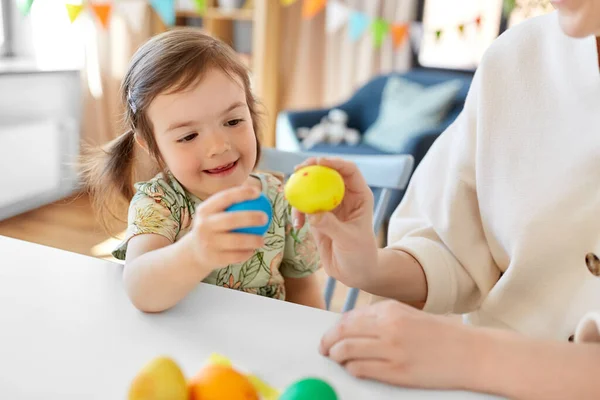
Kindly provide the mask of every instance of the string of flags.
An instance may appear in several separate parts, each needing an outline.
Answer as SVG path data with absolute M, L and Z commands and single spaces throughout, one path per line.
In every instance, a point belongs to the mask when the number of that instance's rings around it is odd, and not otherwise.
M 142 21 L 140 16 L 144 13 L 146 8 L 149 4 L 159 16 L 165 25 L 170 26 L 175 25 L 176 19 L 176 0 L 49 0 L 55 2 L 64 8 L 72 24 L 79 18 L 83 11 L 88 10 L 105 29 L 109 26 L 111 17 L 115 11 L 122 15 L 137 29 L 141 28 Z M 35 0 L 16 0 L 18 8 L 23 15 L 28 15 L 35 6 Z M 198 13 L 202 15 L 206 8 L 206 0 L 194 0 L 194 4 Z
M 326 9 L 326 31 L 331 34 L 336 33 L 342 26 L 348 25 L 348 33 L 351 40 L 356 42 L 370 29 L 375 47 L 381 47 L 386 37 L 391 34 L 394 49 L 398 49 L 404 45 L 407 39 L 411 39 L 417 47 L 424 34 L 433 34 L 436 40 L 440 40 L 449 28 L 423 29 L 423 24 L 416 22 L 398 22 L 370 16 L 363 12 L 356 10 L 339 0 L 302 0 L 302 18 L 311 19 Z M 468 27 L 475 26 L 478 31 L 481 27 L 483 20 L 480 15 L 471 20 L 462 22 L 453 27 L 461 36 L 465 35 Z M 301 0 L 279 0 L 283 6 L 289 6 Z
M 455 30 L 461 35 L 466 35 L 467 27 L 474 25 L 478 31 L 482 24 L 482 17 L 478 15 L 475 19 L 464 21 L 451 28 L 424 29 L 422 24 L 417 22 L 399 22 L 371 16 L 363 12 L 356 10 L 339 0 L 280 0 L 282 5 L 289 6 L 299 1 L 303 1 L 302 8 L 302 18 L 311 19 L 326 9 L 326 31 L 333 34 L 340 30 L 343 26 L 348 25 L 348 35 L 353 42 L 358 40 L 370 30 L 373 40 L 374 46 L 380 48 L 388 35 L 392 38 L 393 49 L 400 49 L 409 38 L 417 48 L 425 34 L 432 34 L 438 41 L 448 30 Z M 64 7 L 70 21 L 74 23 L 86 9 L 95 18 L 102 27 L 108 28 L 112 15 L 117 12 L 124 17 L 137 30 L 141 29 L 143 21 L 143 16 L 147 6 L 151 6 L 167 26 L 174 26 L 176 21 L 177 0 L 44 0 L 54 2 L 59 6 Z M 22 14 L 27 15 L 35 5 L 36 0 L 15 0 Z M 206 10 L 206 0 L 192 0 L 199 15 L 203 15 Z

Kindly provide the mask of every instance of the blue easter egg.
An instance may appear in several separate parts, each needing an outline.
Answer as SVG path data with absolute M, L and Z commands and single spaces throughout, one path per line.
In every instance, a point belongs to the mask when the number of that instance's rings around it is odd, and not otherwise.
M 253 234 L 263 236 L 267 231 L 272 219 L 272 207 L 271 203 L 265 194 L 262 192 L 258 198 L 237 203 L 226 209 L 227 212 L 244 211 L 261 211 L 268 215 L 268 220 L 266 224 L 262 226 L 253 226 L 234 230 L 233 232 Z

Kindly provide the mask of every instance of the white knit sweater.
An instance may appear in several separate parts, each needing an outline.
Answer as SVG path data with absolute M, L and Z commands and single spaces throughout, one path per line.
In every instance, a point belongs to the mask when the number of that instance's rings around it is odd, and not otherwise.
M 465 313 L 467 322 L 477 325 L 512 329 L 531 336 L 567 340 L 580 327 L 580 334 L 590 338 L 598 335 L 594 320 L 600 321 L 600 278 L 592 275 L 585 263 L 586 254 L 594 253 L 600 257 L 600 74 L 595 38 L 575 39 L 567 37 L 560 29 L 556 12 L 521 24 L 504 33 L 489 49 L 478 69 L 463 112 L 456 121 L 435 143 L 416 171 L 405 198 L 390 222 L 390 247 L 407 251 L 421 262 L 428 282 L 428 297 L 424 309 L 438 313 Z M 585 315 L 590 325 L 581 326 Z

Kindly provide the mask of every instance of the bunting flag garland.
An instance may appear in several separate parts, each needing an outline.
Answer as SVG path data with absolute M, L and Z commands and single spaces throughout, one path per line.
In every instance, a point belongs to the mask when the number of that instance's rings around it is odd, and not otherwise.
M 206 0 L 196 0 L 194 1 L 196 8 L 197 12 L 201 15 L 203 15 L 206 10 Z
M 143 27 L 144 21 L 144 16 L 146 12 L 147 8 L 147 4 L 146 0 L 128 0 L 116 3 L 116 8 L 119 14 L 125 18 L 127 25 L 131 28 L 133 32 L 140 32 Z
M 339 0 L 303 0 L 302 17 L 309 20 L 326 8 L 326 22 L 325 27 L 327 33 L 334 34 L 346 24 L 348 28 L 349 39 L 354 42 L 358 40 L 370 29 L 374 47 L 380 48 L 383 44 L 389 34 L 395 51 L 399 49 L 410 39 L 412 45 L 416 48 L 420 46 L 420 41 L 425 33 L 432 35 L 439 41 L 450 28 L 432 28 L 424 32 L 422 23 L 415 23 L 391 21 L 380 18 L 372 17 L 365 13 L 356 10 Z M 480 15 L 474 19 L 459 23 L 455 28 L 461 37 L 467 33 L 467 26 L 474 24 L 479 31 L 483 21 Z M 299 0 L 279 0 L 282 5 L 289 6 Z
M 401 47 L 405 40 L 408 35 L 409 28 L 407 24 L 395 24 L 391 26 L 391 32 L 394 49 Z
M 174 26 L 176 21 L 175 0 L 149 0 L 152 7 L 160 17 L 164 24 L 168 26 Z
M 34 0 L 17 0 L 17 5 L 20 11 L 24 16 L 28 15 L 34 2 Z
M 326 31 L 329 33 L 335 33 L 347 22 L 350 15 L 350 11 L 347 6 L 336 0 L 328 2 L 327 6 L 326 17 Z
M 110 23 L 110 17 L 112 9 L 112 3 L 91 3 L 89 5 L 99 21 L 104 28 L 107 29 Z
M 82 4 L 74 4 L 67 3 L 65 6 L 71 23 L 74 23 L 84 8 Z
M 367 15 L 360 12 L 355 11 L 351 13 L 349 20 L 349 33 L 351 41 L 357 41 L 363 34 L 368 28 L 369 24 L 369 19 Z
M 144 21 L 142 17 L 148 4 L 152 7 L 166 25 L 171 26 L 175 25 L 176 19 L 176 0 L 44 0 L 54 2 L 61 7 L 65 7 L 69 19 L 73 24 L 86 9 L 95 16 L 96 20 L 106 29 L 109 27 L 111 18 L 114 10 L 119 12 L 136 31 L 140 30 Z M 35 5 L 35 0 L 13 0 L 23 15 L 27 16 Z M 196 9 L 201 16 L 206 9 L 206 0 L 193 0 Z M 323 8 L 326 4 L 326 0 L 320 0 L 323 4 Z M 318 13 L 321 9 L 315 8 L 314 13 Z
M 390 28 L 388 22 L 380 18 L 374 20 L 371 26 L 372 31 L 374 40 L 374 44 L 375 48 L 380 48 L 382 45 L 386 35 Z
M 324 9 L 327 4 L 328 0 L 304 0 L 302 14 L 305 19 L 309 19 L 315 16 Z

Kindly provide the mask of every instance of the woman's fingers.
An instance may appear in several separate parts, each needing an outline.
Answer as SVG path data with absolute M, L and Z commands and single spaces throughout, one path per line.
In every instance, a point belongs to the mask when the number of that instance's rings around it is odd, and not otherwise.
M 328 356 L 332 348 L 336 343 L 349 338 L 377 338 L 377 320 L 376 316 L 364 312 L 360 309 L 356 309 L 344 315 L 339 322 L 322 337 L 319 350 L 321 354 Z
M 397 374 L 397 370 L 393 366 L 391 362 L 385 360 L 363 359 L 351 361 L 344 365 L 345 369 L 353 376 L 360 379 L 367 379 L 376 380 L 382 382 L 391 383 L 398 380 Z
M 293 210 L 292 208 L 292 221 L 294 229 L 299 229 L 303 227 L 305 223 L 306 219 L 306 215 L 303 213 L 294 208 Z
M 329 349 L 329 358 L 340 364 L 345 364 L 352 361 L 363 360 L 385 360 L 389 358 L 389 344 L 385 343 L 381 338 L 375 337 L 350 337 L 337 342 Z

